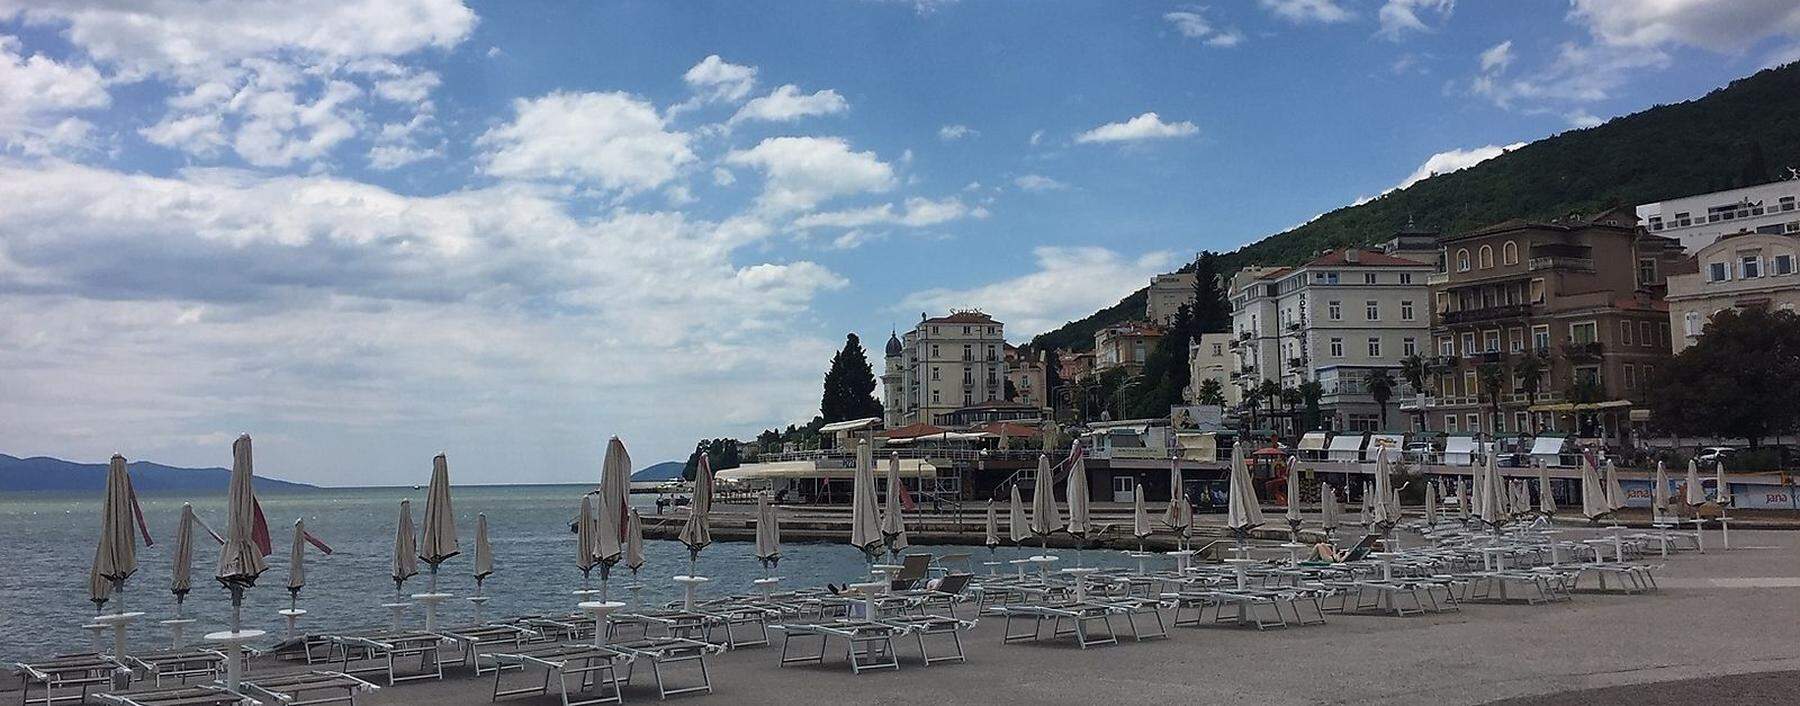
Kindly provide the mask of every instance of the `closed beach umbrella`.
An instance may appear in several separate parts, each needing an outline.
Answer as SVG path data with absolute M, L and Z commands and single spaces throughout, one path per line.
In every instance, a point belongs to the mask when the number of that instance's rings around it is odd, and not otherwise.
M 1296 532 L 1303 521 L 1300 509 L 1300 483 L 1298 463 L 1297 457 L 1290 457 L 1288 466 L 1285 492 L 1286 498 L 1286 506 L 1285 519 Z
M 627 567 L 635 575 L 645 563 L 643 531 L 641 517 L 636 509 L 629 510 L 624 555 L 624 562 Z
M 170 590 L 177 600 L 177 619 L 181 617 L 181 606 L 191 588 L 191 573 L 193 554 L 193 532 L 195 519 L 191 504 L 184 503 L 178 527 L 174 548 Z
M 903 490 L 899 467 L 900 463 L 898 452 L 890 453 L 886 477 L 887 490 L 881 522 L 881 531 L 884 543 L 891 555 L 897 557 L 899 553 L 910 545 L 907 536 L 903 508 Z
M 851 543 L 864 552 L 871 562 L 879 553 L 883 540 L 881 529 L 871 448 L 867 439 L 858 443 L 852 493 Z
M 1723 468 L 1723 460 L 1715 461 L 1715 502 L 1722 508 L 1730 502 L 1731 498 L 1731 493 L 1725 475 Z
M 994 501 L 990 499 L 987 503 L 986 510 L 985 534 L 983 544 L 993 552 L 1001 542 L 998 529 L 998 513 Z
M 1670 512 L 1671 498 L 1668 484 L 1669 480 L 1665 465 L 1662 461 L 1658 461 L 1654 479 L 1652 497 L 1653 515 L 1656 520 L 1660 521 L 1662 515 Z
M 1490 444 L 1481 473 L 1479 489 L 1479 508 L 1480 520 L 1496 530 L 1504 522 L 1505 504 L 1505 491 L 1504 480 L 1497 468 L 1497 453 Z
M 396 585 L 396 598 L 400 596 L 402 586 L 407 579 L 417 575 L 418 548 L 409 500 L 401 500 L 396 530 L 391 576 Z
M 778 564 L 780 556 L 780 534 L 779 521 L 767 495 L 759 493 L 755 532 L 754 556 L 768 569 Z
M 632 462 L 628 452 L 620 439 L 615 436 L 609 438 L 603 462 L 600 489 L 600 501 L 596 509 L 602 515 L 612 517 L 611 526 L 615 529 L 613 543 L 623 546 L 626 527 L 632 469 Z
M 252 446 L 248 434 L 239 437 L 233 444 L 234 461 L 228 487 L 227 526 L 225 541 L 221 548 L 215 578 L 232 592 L 233 609 L 232 632 L 241 631 L 241 612 L 242 594 L 267 567 L 263 552 L 254 539 L 257 511 L 253 489 Z
M 473 564 L 474 577 L 477 583 L 477 592 L 479 596 L 481 584 L 485 578 L 494 573 L 493 554 L 488 532 L 488 524 L 485 513 L 478 513 L 477 518 Z
M 1047 455 L 1040 454 L 1034 490 L 1030 523 L 1031 532 L 1040 539 L 1040 548 L 1047 548 L 1047 539 L 1049 535 L 1064 528 L 1059 507 L 1054 498 L 1054 478 Z
M 1248 531 L 1264 523 L 1262 512 L 1243 456 L 1242 443 L 1233 446 L 1228 493 L 1228 508 L 1226 527 L 1233 530 L 1240 538 L 1247 536 Z
M 1341 512 L 1336 490 L 1328 484 L 1321 484 L 1320 492 L 1321 502 L 1321 523 L 1328 533 L 1340 526 L 1340 518 Z
M 1580 462 L 1583 515 L 1591 521 L 1596 521 L 1611 511 L 1603 480 L 1588 458 L 1584 454 Z
M 1133 526 L 1132 533 L 1139 541 L 1139 548 L 1142 549 L 1143 540 L 1152 534 L 1152 530 L 1146 504 L 1144 488 L 1140 482 L 1134 486 Z
M 295 596 L 303 588 L 305 581 L 304 554 L 305 536 L 304 519 L 297 519 L 294 528 L 290 556 L 287 587 L 290 592 L 291 596 Z
M 1608 507 L 1615 511 L 1626 507 L 1626 497 L 1619 482 L 1617 469 L 1613 461 L 1607 460 L 1605 470 L 1605 485 Z
M 596 551 L 597 533 L 597 523 L 592 494 L 583 494 L 580 509 L 576 522 L 577 546 L 577 567 L 582 573 L 582 590 L 587 590 L 590 573 L 598 563 Z
M 1705 503 L 1706 499 L 1700 480 L 1696 461 L 1691 459 L 1686 476 L 1686 485 L 1685 500 L 1686 504 L 1696 507 Z
M 1170 477 L 1170 496 L 1162 521 L 1179 535 L 1185 537 L 1191 528 L 1193 516 L 1191 505 L 1186 496 L 1183 479 L 1183 472 L 1178 458 L 1171 460 Z
M 1425 487 L 1424 519 L 1427 527 L 1435 526 L 1437 521 L 1437 507 L 1438 503 L 1436 483 L 1432 483 L 1428 482 Z
M 1460 519 L 1466 522 L 1471 518 L 1473 510 L 1469 484 L 1466 478 L 1458 477 L 1456 481 L 1456 492 L 1458 500 L 1458 514 Z
M 451 498 L 446 456 L 440 453 L 434 457 L 432 473 L 427 492 L 423 531 L 420 540 L 419 559 L 427 563 L 430 569 L 429 592 L 436 594 L 438 565 L 460 553 Z
M 1369 483 L 1363 482 L 1361 490 L 1358 511 L 1358 523 L 1366 528 L 1373 525 L 1373 516 L 1371 500 L 1374 494 L 1373 487 Z
M 1375 484 L 1377 501 L 1372 513 L 1372 518 L 1375 525 L 1382 528 L 1384 532 L 1398 521 L 1398 509 L 1392 501 L 1393 490 L 1390 476 L 1387 452 L 1383 449 L 1377 451 L 1376 457 Z
M 707 454 L 701 453 L 698 458 L 688 516 L 679 534 L 679 539 L 690 551 L 690 575 L 692 575 L 698 554 L 703 548 L 711 543 L 710 528 L 710 507 L 713 493 L 714 477 Z M 603 518 L 599 527 L 607 527 Z M 600 546 L 605 546 L 603 538 Z
M 1072 461 L 1066 483 L 1065 492 L 1069 508 L 1068 533 L 1084 541 L 1093 530 L 1089 504 L 1089 487 L 1084 456 L 1081 449 L 1078 445 L 1072 452 Z
M 1030 534 L 1028 521 L 1020 490 L 1016 482 L 1012 487 L 1010 493 L 1009 518 L 1009 539 L 1016 546 L 1021 544 Z
M 619 561 L 623 552 L 621 537 L 624 528 L 622 524 L 623 518 L 614 521 L 612 514 L 604 509 L 605 503 L 605 492 L 590 493 L 595 497 L 593 504 L 595 509 L 593 521 L 594 558 L 601 573 L 601 593 L 603 601 L 607 600 L 606 593 L 611 567 Z
M 1539 512 L 1548 518 L 1558 512 L 1547 468 L 1541 460 L 1537 462 L 1538 474 Z
M 110 461 L 106 481 L 101 520 L 101 531 L 91 575 L 110 585 L 110 590 L 122 593 L 124 581 L 135 572 L 137 565 L 135 552 L 134 519 L 131 502 L 130 482 L 124 457 L 115 454 Z M 95 586 L 90 584 L 90 598 L 98 606 L 106 601 L 108 589 L 94 590 Z M 124 611 L 121 598 L 120 612 Z

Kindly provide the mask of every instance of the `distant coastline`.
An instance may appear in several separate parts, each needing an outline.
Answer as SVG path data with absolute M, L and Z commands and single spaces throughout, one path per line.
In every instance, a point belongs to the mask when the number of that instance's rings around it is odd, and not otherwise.
M 104 490 L 107 463 L 83 463 L 42 456 L 22 458 L 0 453 L 0 492 L 98 492 Z M 136 461 L 129 464 L 133 489 L 140 493 L 203 491 L 215 490 L 224 493 L 229 479 L 229 470 L 221 467 L 201 468 L 174 467 L 147 461 Z M 286 492 L 319 490 L 315 485 L 259 476 L 253 480 L 258 492 Z

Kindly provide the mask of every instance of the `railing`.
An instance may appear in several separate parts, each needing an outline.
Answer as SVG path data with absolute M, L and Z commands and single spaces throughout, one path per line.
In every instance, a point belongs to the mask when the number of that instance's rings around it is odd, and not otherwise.
M 1545 256 L 1543 257 L 1532 257 L 1527 262 L 1528 270 L 1535 271 L 1549 269 L 1572 269 L 1586 271 L 1591 271 L 1595 269 L 1594 259 L 1588 258 L 1565 256 Z
M 1445 324 L 1458 324 L 1529 316 L 1532 312 L 1532 304 L 1507 304 L 1443 313 L 1443 320 Z
M 1562 349 L 1564 356 L 1573 360 L 1596 360 L 1602 357 L 1604 352 L 1603 344 L 1597 340 L 1589 342 L 1567 342 L 1563 344 Z
M 897 453 L 903 459 L 945 460 L 952 461 L 1011 460 L 1033 460 L 1044 451 L 1033 449 L 1007 449 L 999 450 L 887 447 L 874 450 L 874 456 L 878 462 L 889 454 Z M 849 449 L 825 449 L 767 453 L 760 454 L 749 462 L 814 461 L 832 459 L 845 459 L 854 460 L 855 452 Z
M 1450 273 L 1433 273 L 1427 275 L 1425 281 L 1427 285 L 1438 285 L 1450 282 Z

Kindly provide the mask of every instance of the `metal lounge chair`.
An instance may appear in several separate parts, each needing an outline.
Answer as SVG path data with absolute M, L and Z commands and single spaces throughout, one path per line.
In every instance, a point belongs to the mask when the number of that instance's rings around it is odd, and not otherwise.
M 333 635 L 334 650 L 339 659 L 341 672 L 355 674 L 386 672 L 389 687 L 398 682 L 423 679 L 443 679 L 441 644 L 446 638 L 436 633 L 421 632 L 404 632 L 361 636 L 355 635 Z M 398 660 L 408 657 L 418 657 L 420 661 L 419 672 L 404 674 L 397 670 Z M 351 668 L 351 662 L 374 662 L 375 664 Z
M 787 623 L 771 626 L 785 635 L 778 666 L 801 663 L 823 663 L 830 641 L 835 638 L 846 643 L 846 660 L 855 675 L 869 670 L 886 669 L 898 670 L 899 664 L 894 640 L 907 634 L 910 628 L 897 624 L 856 619 L 842 619 L 833 621 L 813 623 Z M 818 648 L 815 652 L 794 654 L 792 648 L 795 638 L 818 637 Z
M 214 650 L 197 648 L 129 655 L 124 659 L 135 669 L 141 672 L 142 678 L 153 681 L 156 686 L 163 686 L 163 678 L 171 678 L 184 685 L 189 677 L 198 677 L 205 680 L 215 679 L 226 667 L 227 655 Z
M 692 693 L 712 693 L 707 657 L 724 651 L 723 646 L 685 638 L 647 638 L 609 644 L 608 648 L 623 654 L 630 659 L 622 683 L 629 685 L 637 665 L 648 662 L 661 700 L 670 696 Z M 665 667 L 697 662 L 699 684 L 669 689 L 666 678 Z
M 481 653 L 521 646 L 526 640 L 540 638 L 539 632 L 517 625 L 491 624 L 489 625 L 471 626 L 440 631 L 443 636 L 453 641 L 459 646 L 462 662 L 472 667 L 477 677 L 485 673 L 479 657 Z
M 1111 626 L 1110 616 L 1118 611 L 1100 603 L 1065 603 L 1043 604 L 1023 603 L 989 607 L 988 614 L 1003 616 L 1006 620 L 1002 643 L 1043 640 L 1043 623 L 1051 623 L 1050 639 L 1073 636 L 1081 649 L 1117 643 L 1118 639 Z M 1018 625 L 1022 622 L 1032 628 L 1029 632 L 1019 630 Z M 1093 630 L 1096 625 L 1102 630 Z
M 216 684 L 196 684 L 136 691 L 126 691 L 96 694 L 95 699 L 101 703 L 119 706 L 239 706 L 246 703 L 258 703 L 245 695 Z
M 622 702 L 621 683 L 615 667 L 630 660 L 620 652 L 608 648 L 589 645 L 539 645 L 525 649 L 496 651 L 488 655 L 493 662 L 494 681 L 493 700 L 520 695 L 549 693 L 553 676 L 556 683 L 558 695 L 563 706 L 582 706 Z M 502 681 L 505 666 L 514 666 L 523 671 L 542 669 L 545 677 L 539 685 L 502 690 Z M 570 676 L 579 677 L 574 693 L 586 692 L 592 684 L 593 698 L 571 700 Z
M 922 663 L 926 666 L 940 662 L 953 662 L 962 663 L 966 661 L 961 636 L 976 625 L 976 621 L 941 616 L 927 615 L 923 616 L 894 616 L 881 619 L 876 622 L 903 628 L 913 637 L 918 648 Z M 927 646 L 927 636 L 948 637 L 952 652 L 933 656 Z
M 111 684 L 114 672 L 126 667 L 110 656 L 90 653 L 66 655 L 44 660 L 13 663 L 14 672 L 21 677 L 21 704 L 29 703 L 32 685 L 41 685 L 45 691 L 42 703 L 48 705 L 58 701 L 85 701 L 92 686 Z M 77 689 L 77 694 L 56 695 L 57 689 Z
M 280 674 L 254 678 L 244 681 L 242 686 L 246 693 L 267 703 L 283 706 L 308 706 L 341 702 L 354 706 L 358 695 L 377 691 L 380 687 L 372 683 L 343 672 L 317 670 L 307 672 Z

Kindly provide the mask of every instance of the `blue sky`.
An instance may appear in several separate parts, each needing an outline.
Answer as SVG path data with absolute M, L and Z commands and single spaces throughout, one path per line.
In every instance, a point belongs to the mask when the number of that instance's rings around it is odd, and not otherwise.
M 877 350 L 889 327 L 950 307 L 982 307 L 1007 322 L 1015 341 L 1108 304 L 1202 248 L 1229 249 L 1430 174 L 1468 166 L 1513 145 L 1705 92 L 1760 68 L 1800 58 L 1800 4 L 1791 0 L 1454 3 L 1448 0 L 1264 0 L 1208 4 L 1133 2 L 457 2 L 450 0 L 143 2 L 0 0 L 0 313 L 0 451 L 96 460 L 114 451 L 171 463 L 224 464 L 236 433 L 254 433 L 265 472 L 324 483 L 420 482 L 440 449 L 465 483 L 593 479 L 607 435 L 621 435 L 642 464 L 682 455 L 698 436 L 739 435 L 812 416 L 822 367 L 848 330 Z

